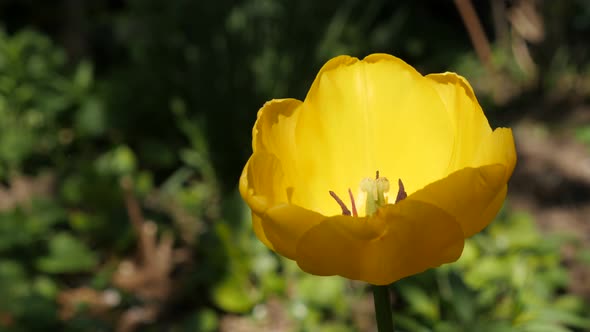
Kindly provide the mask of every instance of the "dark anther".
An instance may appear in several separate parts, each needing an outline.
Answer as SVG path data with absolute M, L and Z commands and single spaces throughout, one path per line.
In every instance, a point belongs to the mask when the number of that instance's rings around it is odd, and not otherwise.
M 379 179 L 379 172 L 377 169 L 376 174 L 376 179 Z
M 354 196 L 350 188 L 349 187 L 348 191 L 351 202 L 352 211 L 352 215 L 355 217 L 358 217 L 358 215 L 354 198 Z
M 351 212 L 348 209 L 343 201 L 337 196 L 335 192 L 331 191 L 329 191 L 330 194 L 336 201 L 340 206 L 342 210 L 342 214 L 344 215 L 351 216 Z
M 395 203 L 396 203 L 406 198 L 407 197 L 407 193 L 405 191 L 403 183 L 401 179 L 399 179 L 398 182 L 399 188 Z

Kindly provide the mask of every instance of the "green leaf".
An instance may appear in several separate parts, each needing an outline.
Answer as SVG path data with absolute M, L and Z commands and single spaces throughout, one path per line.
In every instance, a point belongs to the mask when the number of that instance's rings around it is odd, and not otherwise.
M 402 331 L 425 332 L 431 332 L 432 330 L 421 321 L 417 319 L 403 313 L 394 313 L 394 327 L 398 328 Z
M 31 130 L 25 126 L 21 127 L 11 126 L 5 127 L 3 126 L 0 135 L 0 159 L 12 165 L 18 165 L 27 157 L 32 153 L 35 145 L 35 136 Z
M 12 312 L 22 310 L 19 304 L 21 299 L 30 295 L 31 293 L 31 287 L 24 269 L 19 262 L 10 260 L 0 260 L 0 312 L 5 311 Z
M 186 325 L 187 331 L 191 331 L 212 332 L 217 331 L 219 326 L 219 320 L 214 310 L 208 309 L 202 309 L 194 315 L 188 319 L 188 321 Z
M 555 323 L 561 323 L 573 327 L 583 328 L 590 329 L 590 318 L 580 316 L 572 312 L 565 311 L 561 310 L 550 309 L 540 310 L 539 316 L 545 321 Z
M 572 332 L 571 330 L 559 325 L 549 324 L 545 322 L 532 322 L 525 324 L 520 327 L 520 331 L 525 332 Z
M 439 305 L 438 297 L 431 295 L 427 294 L 424 289 L 411 285 L 405 285 L 404 287 L 400 287 L 399 290 L 402 296 L 409 304 L 412 311 L 424 316 L 429 319 L 434 321 L 438 320 L 440 316 Z
M 93 68 L 91 63 L 85 61 L 81 62 L 76 71 L 74 77 L 74 83 L 78 89 L 82 90 L 87 90 L 91 86 L 93 79 Z
M 107 123 L 105 111 L 101 101 L 95 98 L 87 98 L 82 105 L 79 111 L 75 114 L 74 125 L 76 130 L 80 135 L 93 137 L 103 134 L 106 129 Z
M 247 292 L 250 288 L 242 278 L 237 277 L 234 273 L 213 287 L 212 292 L 212 298 L 215 305 L 227 312 L 240 313 L 245 313 L 251 310 L 256 303 L 256 300 L 251 292 Z
M 323 309 L 327 309 L 341 313 L 346 310 L 346 299 L 344 295 L 346 287 L 346 280 L 339 277 L 319 277 L 311 275 L 303 275 L 299 281 L 297 291 L 303 301 L 312 307 Z
M 136 170 L 136 158 L 134 153 L 127 145 L 121 145 L 102 155 L 95 163 L 96 168 L 98 172 L 103 175 L 111 175 L 120 176 L 127 175 Z
M 49 240 L 49 255 L 41 258 L 37 260 L 37 267 L 42 271 L 48 273 L 67 273 L 88 271 L 95 267 L 97 263 L 97 259 L 94 253 L 82 242 L 68 233 L 63 232 L 55 235 Z

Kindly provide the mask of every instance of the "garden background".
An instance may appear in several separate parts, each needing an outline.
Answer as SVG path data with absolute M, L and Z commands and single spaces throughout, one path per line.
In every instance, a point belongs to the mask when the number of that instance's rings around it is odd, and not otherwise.
M 392 286 L 396 326 L 399 331 L 522 331 L 539 332 L 590 331 L 590 2 L 585 0 L 541 1 L 473 1 L 485 35 L 470 35 L 464 23 L 468 1 L 358 0 L 320 1 L 262 0 L 173 1 L 147 0 L 0 0 L 0 331 L 199 331 L 206 332 L 293 331 L 346 332 L 375 330 L 372 299 L 365 285 L 340 278 L 305 275 L 295 264 L 272 253 L 257 241 L 251 229 L 249 211 L 237 193 L 238 176 L 251 151 L 251 129 L 261 104 L 273 98 L 292 97 L 302 99 L 321 65 L 334 55 L 345 54 L 361 57 L 376 51 L 400 56 L 423 73 L 455 71 L 469 78 L 492 125 L 513 127 L 519 159 L 506 204 L 494 223 L 468 241 L 460 261 L 399 281 Z M 476 28 L 479 22 L 467 19 L 467 28 Z

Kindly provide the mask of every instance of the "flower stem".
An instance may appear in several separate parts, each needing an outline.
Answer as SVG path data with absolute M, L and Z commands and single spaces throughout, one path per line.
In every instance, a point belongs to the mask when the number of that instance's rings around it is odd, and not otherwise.
M 378 332 L 393 332 L 393 319 L 392 308 L 390 298 L 389 290 L 388 286 L 382 286 L 372 285 L 376 318 L 377 322 Z

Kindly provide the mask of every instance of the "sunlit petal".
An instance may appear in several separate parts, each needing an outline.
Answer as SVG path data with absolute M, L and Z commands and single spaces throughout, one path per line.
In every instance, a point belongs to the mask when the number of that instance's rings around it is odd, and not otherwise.
M 403 61 L 392 56 L 379 54 L 368 57 L 368 61 L 358 61 L 353 58 L 338 57 L 324 67 L 316 79 L 304 103 L 301 107 L 296 130 L 296 143 L 298 147 L 310 147 L 301 150 L 296 159 L 304 179 L 297 181 L 305 184 L 305 191 L 301 192 L 295 184 L 294 202 L 307 208 L 327 214 L 337 214 L 338 208 L 325 193 L 329 190 L 344 193 L 350 188 L 357 189 L 359 180 L 379 170 L 386 176 L 396 176 L 405 180 L 408 192 L 412 192 L 445 175 L 451 156 L 451 149 L 454 143 L 453 129 L 438 93 L 424 77 Z M 422 145 L 429 149 L 421 149 Z

